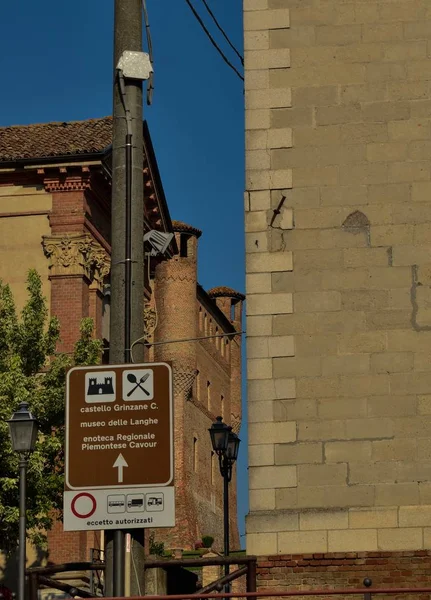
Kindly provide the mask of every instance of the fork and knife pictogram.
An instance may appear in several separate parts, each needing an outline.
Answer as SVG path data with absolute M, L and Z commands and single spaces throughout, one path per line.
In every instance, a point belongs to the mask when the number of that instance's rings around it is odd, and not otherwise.
M 141 385 L 149 378 L 150 374 L 151 373 L 147 373 L 140 378 L 138 382 L 138 380 L 135 374 L 131 373 L 127 374 L 127 376 L 128 382 L 135 384 L 135 388 L 134 386 L 127 394 L 127 397 L 129 397 L 139 388 L 148 396 L 150 396 L 150 393 Z

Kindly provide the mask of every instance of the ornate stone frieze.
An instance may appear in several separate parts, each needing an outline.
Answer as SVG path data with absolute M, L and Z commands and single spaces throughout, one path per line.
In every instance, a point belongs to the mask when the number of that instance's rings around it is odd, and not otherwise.
M 110 257 L 104 248 L 99 245 L 93 240 L 91 255 L 91 260 L 93 267 L 93 281 L 92 285 L 101 291 L 103 290 L 103 286 L 106 279 L 110 272 Z
M 151 305 L 147 304 L 144 308 L 144 321 L 145 331 L 147 339 L 152 338 L 157 324 L 157 314 L 155 309 Z
M 101 246 L 90 236 L 86 234 L 67 234 L 69 235 L 48 236 L 44 236 L 42 242 L 45 254 L 50 259 L 50 276 L 71 276 L 78 275 L 87 277 L 97 289 L 102 289 L 103 283 L 110 270 L 110 258 L 105 249 Z

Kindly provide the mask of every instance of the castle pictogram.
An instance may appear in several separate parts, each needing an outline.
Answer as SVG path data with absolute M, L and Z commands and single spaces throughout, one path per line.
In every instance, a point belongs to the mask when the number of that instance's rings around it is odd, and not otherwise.
M 90 378 L 88 383 L 87 396 L 92 395 L 97 395 L 114 394 L 113 384 L 112 381 L 112 377 L 104 377 L 104 383 L 98 383 L 96 378 Z

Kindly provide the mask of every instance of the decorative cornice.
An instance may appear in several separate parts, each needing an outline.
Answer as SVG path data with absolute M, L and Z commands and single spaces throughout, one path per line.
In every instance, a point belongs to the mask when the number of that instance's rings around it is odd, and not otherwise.
M 238 414 L 231 413 L 231 424 L 233 432 L 237 434 L 239 433 L 241 426 L 241 416 L 242 415 Z
M 104 281 L 110 271 L 110 258 L 106 250 L 99 245 L 92 237 L 86 234 L 72 234 L 66 235 L 62 234 L 57 236 L 43 236 L 42 244 L 45 254 L 50 260 L 50 276 L 85 276 L 94 286 L 101 291 L 103 286 Z
M 91 184 L 90 178 L 91 174 L 88 166 L 82 166 L 77 174 L 77 168 L 60 167 L 57 169 L 55 175 L 50 168 L 49 175 L 46 175 L 45 169 L 41 168 L 36 172 L 43 177 L 43 184 L 47 193 L 78 191 L 84 191 L 90 188 Z
M 162 269 L 160 269 L 157 275 L 157 280 L 159 284 L 173 282 L 192 282 L 196 281 L 196 277 L 194 273 L 188 273 L 190 272 L 183 273 L 179 273 L 171 274 L 171 272 L 165 275 L 160 273 Z M 161 263 L 163 266 L 168 263 Z M 171 267 L 169 264 L 168 268 L 171 269 Z
M 173 386 L 175 395 L 183 395 L 185 399 L 189 400 L 192 396 L 192 389 L 198 370 L 187 371 L 181 370 L 174 368 L 173 373 Z

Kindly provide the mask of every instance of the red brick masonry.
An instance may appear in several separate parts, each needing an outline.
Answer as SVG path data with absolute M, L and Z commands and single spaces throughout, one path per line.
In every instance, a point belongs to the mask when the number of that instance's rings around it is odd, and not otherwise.
M 431 550 L 421 550 L 419 551 L 382 552 L 360 552 L 294 555 L 296 554 L 259 557 L 257 572 L 257 587 L 259 591 L 321 588 L 319 589 L 340 588 L 359 588 L 363 586 L 363 580 L 367 577 L 371 579 L 373 587 L 426 587 L 431 585 Z M 426 600 L 431 596 L 422 593 L 419 598 Z

